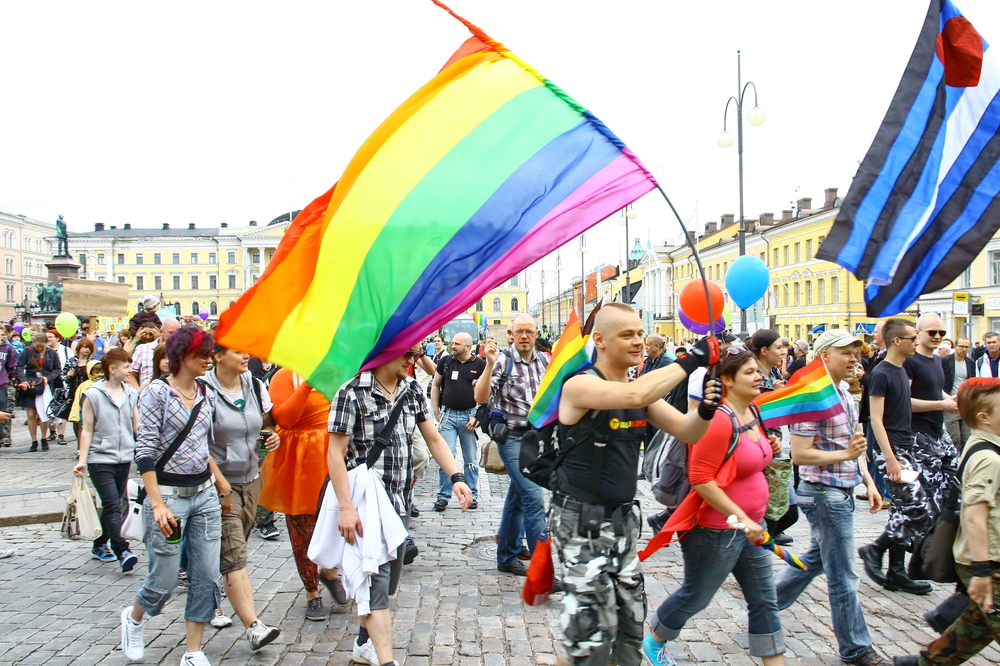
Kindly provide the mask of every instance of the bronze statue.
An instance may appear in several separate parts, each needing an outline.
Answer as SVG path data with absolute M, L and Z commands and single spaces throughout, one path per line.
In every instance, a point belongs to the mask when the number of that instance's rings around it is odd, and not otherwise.
M 41 312 L 56 312 L 60 310 L 61 306 L 61 300 L 63 289 L 60 287 L 54 286 L 50 280 L 47 285 L 38 282 L 37 293 L 37 301 Z
M 67 227 L 62 215 L 60 213 L 56 222 L 57 232 L 56 238 L 57 240 L 57 251 L 55 256 L 62 257 L 70 257 L 68 246 L 68 238 Z

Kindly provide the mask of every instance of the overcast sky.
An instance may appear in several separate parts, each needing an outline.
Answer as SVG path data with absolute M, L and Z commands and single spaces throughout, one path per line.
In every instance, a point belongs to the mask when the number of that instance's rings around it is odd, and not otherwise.
M 71 231 L 91 230 L 95 222 L 155 227 L 165 222 L 211 226 L 266 222 L 291 208 L 299 209 L 331 186 L 366 136 L 397 106 L 434 74 L 468 35 L 464 27 L 426 0 L 284 2 L 195 2 L 151 3 L 3 2 L 0 21 L 4 31 L 0 81 L 0 210 L 48 221 L 63 213 Z M 757 128 L 745 123 L 745 213 L 779 212 L 804 195 L 819 205 L 825 187 L 838 187 L 843 196 L 880 123 L 911 51 L 928 4 L 920 0 L 783 2 L 531 0 L 451 0 L 451 7 L 525 59 L 606 122 L 652 170 L 685 219 L 697 210 L 701 223 L 738 211 L 737 151 L 717 146 L 727 98 L 736 93 L 736 49 L 742 49 L 743 81 L 754 80 L 767 120 Z M 678 235 L 678 226 L 657 194 L 638 201 L 630 235 L 658 243 Z M 588 233 L 587 267 L 617 262 L 624 252 L 624 231 L 612 218 Z M 965 0 L 957 5 L 988 40 L 1000 40 L 1000 4 L 993 0 Z M 580 270 L 575 241 L 563 251 L 564 279 Z

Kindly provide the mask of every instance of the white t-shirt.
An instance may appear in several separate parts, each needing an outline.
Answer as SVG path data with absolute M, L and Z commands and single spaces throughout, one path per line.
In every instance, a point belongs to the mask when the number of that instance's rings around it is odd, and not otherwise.
M 698 367 L 689 375 L 688 386 L 688 396 L 690 400 L 701 401 L 703 396 L 702 395 L 704 380 L 707 373 L 707 368 L 703 367 Z

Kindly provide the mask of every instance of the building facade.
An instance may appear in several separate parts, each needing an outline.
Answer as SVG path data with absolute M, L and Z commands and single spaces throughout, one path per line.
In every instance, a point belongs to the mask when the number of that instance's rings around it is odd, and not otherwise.
M 56 233 L 55 225 L 19 215 L 0 212 L 0 234 L 2 241 L 3 272 L 2 276 L 3 290 L 0 294 L 0 319 L 9 319 L 15 316 L 14 306 L 19 305 L 29 306 L 35 300 L 38 285 L 46 282 L 48 273 L 45 264 L 52 259 L 54 237 Z
M 471 315 L 478 312 L 484 314 L 490 334 L 504 346 L 506 340 L 505 333 L 507 325 L 515 318 L 520 315 L 529 313 L 528 299 L 528 290 L 525 272 L 522 271 L 486 294 L 471 308 L 466 313 Z

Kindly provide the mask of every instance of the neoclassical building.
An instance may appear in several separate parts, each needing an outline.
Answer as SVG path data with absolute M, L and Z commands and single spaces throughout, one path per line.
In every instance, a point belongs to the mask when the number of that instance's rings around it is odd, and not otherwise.
M 0 292 L 0 319 L 9 319 L 15 315 L 14 306 L 34 302 L 38 283 L 43 282 L 47 279 L 48 272 L 45 263 L 51 260 L 53 251 L 53 242 L 56 232 L 54 223 L 48 223 L 32 219 L 22 215 L 0 212 L 0 233 L 3 272 L 0 277 L 3 286 Z

